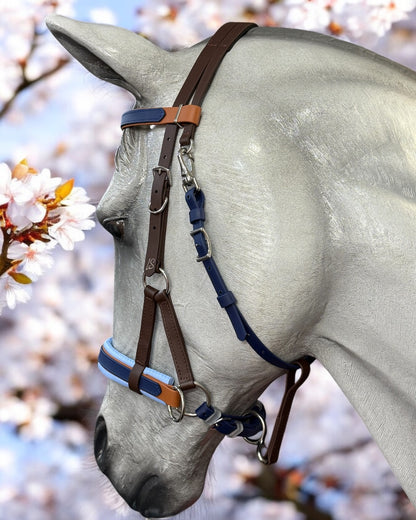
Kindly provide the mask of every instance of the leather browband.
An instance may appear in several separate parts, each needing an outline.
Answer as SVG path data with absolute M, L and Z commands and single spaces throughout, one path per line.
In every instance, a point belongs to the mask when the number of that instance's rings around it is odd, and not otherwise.
M 171 123 L 180 124 L 189 123 L 195 125 L 199 124 L 201 113 L 201 107 L 197 105 L 181 105 L 177 107 L 170 107 L 148 108 L 130 110 L 122 115 L 121 128 L 123 131 L 125 128 L 146 125 L 163 125 Z

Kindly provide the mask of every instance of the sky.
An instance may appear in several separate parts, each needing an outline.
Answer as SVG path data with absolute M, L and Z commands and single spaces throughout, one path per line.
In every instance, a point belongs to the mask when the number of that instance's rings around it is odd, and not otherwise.
M 48 105 L 43 109 L 33 113 L 29 110 L 22 109 L 25 115 L 24 124 L 6 119 L 0 122 L 0 162 L 11 159 L 10 150 L 19 150 L 15 153 L 18 157 L 12 154 L 14 160 L 20 160 L 20 149 L 24 149 L 27 143 L 36 143 L 36 146 L 48 148 L 54 142 L 58 133 L 63 135 L 70 129 L 72 113 L 67 106 L 61 106 L 65 99 L 65 89 L 68 93 L 71 88 L 83 86 L 91 89 L 92 95 L 101 89 L 110 89 L 109 85 L 105 85 L 90 74 L 80 65 L 75 60 L 68 72 L 72 77 L 72 81 L 65 82 L 58 95 L 52 95 L 48 100 Z M 114 1 L 106 0 L 75 0 L 73 6 L 75 13 L 73 18 L 83 21 L 99 23 L 110 23 L 128 29 L 134 29 L 135 23 L 135 13 L 140 4 L 140 0 L 121 0 L 114 7 Z M 31 89 L 21 93 L 17 101 L 17 106 L 21 107 L 30 106 L 29 101 L 33 95 Z M 53 43 L 60 47 L 59 43 L 52 38 Z

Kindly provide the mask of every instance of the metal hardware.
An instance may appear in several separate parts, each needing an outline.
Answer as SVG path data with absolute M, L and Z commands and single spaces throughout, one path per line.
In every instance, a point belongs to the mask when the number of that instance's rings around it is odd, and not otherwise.
M 191 140 L 190 146 L 182 146 L 179 150 L 177 155 L 179 162 L 181 171 L 182 179 L 182 184 L 185 192 L 194 187 L 198 191 L 201 189 L 195 177 L 194 168 L 194 158 L 192 153 L 193 141 Z
M 159 270 L 153 274 L 162 274 L 163 277 L 165 282 L 165 290 L 168 295 L 170 292 L 170 286 L 169 279 L 166 273 L 163 269 L 159 267 Z M 143 283 L 143 285 L 145 288 L 147 284 L 146 281 L 147 276 L 145 271 L 144 270 L 142 279 Z
M 255 415 L 260 421 L 262 429 L 261 435 L 259 439 L 252 439 L 248 437 L 244 437 L 244 440 L 250 444 L 257 445 L 257 456 L 258 460 L 264 464 L 268 464 L 267 456 L 264 456 L 262 452 L 263 449 L 266 448 L 265 444 L 265 440 L 267 433 L 267 425 L 265 419 L 256 411 L 252 410 L 249 414 Z
M 180 386 L 175 386 L 174 388 L 179 392 L 180 398 L 180 407 L 178 408 L 173 408 L 172 406 L 168 405 L 167 406 L 169 413 L 170 418 L 175 422 L 180 422 L 183 418 L 185 414 L 185 399 L 184 394 Z M 179 415 L 175 416 L 173 412 L 173 410 L 177 410 L 179 411 Z
M 208 248 L 206 255 L 205 255 L 201 257 L 198 256 L 196 259 L 197 262 L 201 262 L 211 258 L 212 254 L 211 240 L 205 228 L 204 227 L 200 227 L 191 231 L 190 234 L 193 238 L 197 233 L 201 232 L 203 235 L 206 241 L 207 245 L 207 250 Z
M 162 213 L 165 209 L 168 203 L 168 197 L 165 197 L 165 199 L 161 207 L 157 210 L 153 210 L 151 209 L 151 205 L 150 203 L 148 208 L 150 213 L 155 215 L 158 214 Z
M 172 178 L 170 169 L 159 165 L 152 169 L 153 175 L 154 177 L 156 173 L 160 175 L 163 172 L 167 173 L 168 181 L 169 181 L 169 185 L 172 186 Z
M 184 393 L 180 386 L 174 386 L 179 393 L 181 398 L 181 404 L 180 408 L 172 408 L 169 404 L 168 407 L 169 415 L 174 422 L 180 422 L 184 416 L 189 417 L 197 417 L 197 414 L 192 412 L 185 412 L 185 404 Z M 202 385 L 194 380 L 194 386 L 202 390 L 205 395 L 205 401 L 209 407 L 211 405 L 211 397 L 209 391 Z M 179 415 L 177 416 L 174 415 L 173 410 L 179 410 Z
M 182 125 L 178 123 L 178 119 L 180 115 L 181 111 L 183 107 L 183 104 L 180 104 L 178 108 L 178 110 L 175 117 L 173 122 L 181 129 L 183 129 L 183 127 Z

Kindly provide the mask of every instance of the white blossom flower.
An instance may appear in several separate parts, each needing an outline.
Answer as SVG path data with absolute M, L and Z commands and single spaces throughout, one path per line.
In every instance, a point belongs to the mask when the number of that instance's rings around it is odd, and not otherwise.
M 61 246 L 64 250 L 72 250 L 75 242 L 83 240 L 85 236 L 83 230 L 87 230 L 91 229 L 95 226 L 95 222 L 89 218 L 95 210 L 95 207 L 89 204 L 72 204 L 74 205 L 62 206 L 50 212 L 51 217 L 54 218 L 59 217 L 58 222 L 52 225 L 49 229 L 49 235 L 55 239 Z
M 18 301 L 24 303 L 30 300 L 31 294 L 31 286 L 28 284 L 22 284 L 17 282 L 9 275 L 6 273 L 0 277 L 0 311 L 6 304 L 10 309 L 14 309 Z
M 55 240 L 46 243 L 38 240 L 29 245 L 22 243 L 14 242 L 9 246 L 8 253 L 8 259 L 22 260 L 19 266 L 19 272 L 22 272 L 27 275 L 35 282 L 42 273 L 53 265 L 53 259 L 50 252 L 56 244 Z
M 21 222 L 21 207 L 25 204 L 32 198 L 32 194 L 29 188 L 19 179 L 12 178 L 12 173 L 6 163 L 0 163 L 0 205 L 3 205 L 7 204 L 7 216 L 13 224 L 20 227 Z

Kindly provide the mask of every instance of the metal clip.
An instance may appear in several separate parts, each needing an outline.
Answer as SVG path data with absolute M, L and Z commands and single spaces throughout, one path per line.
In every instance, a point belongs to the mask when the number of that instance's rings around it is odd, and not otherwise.
M 194 168 L 194 158 L 192 152 L 193 141 L 192 140 L 189 146 L 184 146 L 180 147 L 177 155 L 179 162 L 181 171 L 183 188 L 184 188 L 185 192 L 194 187 L 198 191 L 201 189 L 195 177 Z

